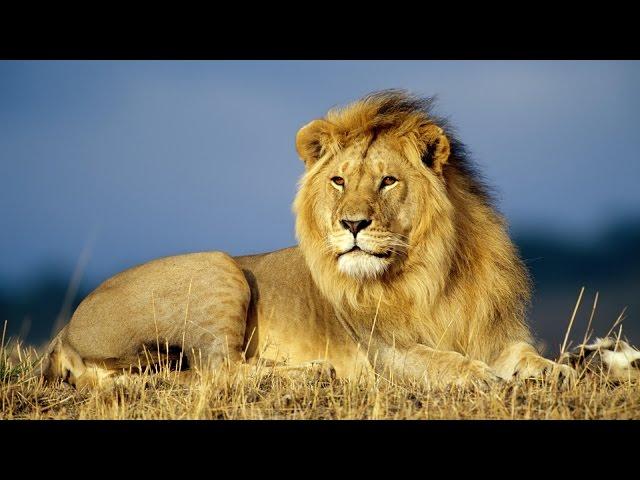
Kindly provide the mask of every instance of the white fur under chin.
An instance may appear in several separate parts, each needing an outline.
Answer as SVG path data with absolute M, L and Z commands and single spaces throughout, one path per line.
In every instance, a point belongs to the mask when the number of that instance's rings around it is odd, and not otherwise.
M 365 253 L 357 252 L 343 254 L 338 260 L 338 267 L 341 272 L 347 275 L 357 278 L 374 278 L 380 275 L 386 270 L 389 261 Z

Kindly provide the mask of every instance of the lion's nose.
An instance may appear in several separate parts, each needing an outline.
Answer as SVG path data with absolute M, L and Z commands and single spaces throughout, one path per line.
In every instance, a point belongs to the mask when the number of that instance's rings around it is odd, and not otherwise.
M 351 231 L 355 238 L 358 232 L 368 227 L 373 221 L 365 219 L 357 220 L 348 220 L 344 219 L 340 221 L 340 222 L 343 227 L 348 230 Z

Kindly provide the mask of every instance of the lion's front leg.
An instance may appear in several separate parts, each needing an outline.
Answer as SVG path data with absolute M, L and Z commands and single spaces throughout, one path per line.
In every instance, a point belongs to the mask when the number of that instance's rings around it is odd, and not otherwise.
M 570 383 L 574 382 L 577 376 L 576 371 L 569 366 L 559 364 L 543 357 L 537 352 L 533 346 L 525 342 L 517 342 L 504 349 L 492 366 L 497 374 L 502 378 L 507 380 L 514 379 L 519 380 L 549 378 L 555 378 L 563 383 Z
M 376 370 L 389 374 L 395 379 L 424 382 L 429 388 L 441 388 L 450 387 L 487 389 L 493 384 L 500 382 L 501 380 L 486 363 L 466 357 L 457 352 L 436 350 L 421 344 L 418 344 L 406 350 L 390 347 L 379 349 L 376 361 Z

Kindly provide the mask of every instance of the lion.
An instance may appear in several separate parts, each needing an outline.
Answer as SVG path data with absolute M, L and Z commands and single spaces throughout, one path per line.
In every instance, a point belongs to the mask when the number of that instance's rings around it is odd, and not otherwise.
M 506 223 L 495 208 L 487 190 L 448 123 L 432 113 L 433 101 L 399 90 L 386 90 L 368 95 L 302 127 L 296 135 L 296 149 L 305 166 L 293 207 L 298 245 L 269 253 L 234 257 L 221 252 L 204 252 L 158 259 L 122 272 L 105 282 L 83 300 L 68 323 L 52 341 L 45 357 L 44 372 L 47 379 L 60 378 L 76 386 L 100 384 L 116 373 L 165 360 L 184 370 L 196 358 L 206 358 L 211 368 L 266 361 L 275 367 L 317 370 L 339 378 L 356 378 L 364 372 L 398 381 L 418 382 L 428 387 L 487 387 L 506 380 L 554 376 L 563 382 L 574 377 L 574 370 L 540 356 L 525 318 L 531 289 L 527 271 L 508 235 Z

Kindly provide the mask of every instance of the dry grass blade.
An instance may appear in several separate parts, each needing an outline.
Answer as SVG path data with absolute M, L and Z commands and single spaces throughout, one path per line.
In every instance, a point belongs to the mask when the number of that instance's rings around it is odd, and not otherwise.
M 372 324 L 372 326 L 369 337 L 367 346 L 366 357 L 368 358 L 370 350 L 370 347 L 377 319 L 382 298 L 382 292 L 381 294 L 378 301 L 376 310 Z
M 560 350 L 560 355 L 564 354 L 567 343 L 574 320 L 579 307 L 580 305 L 585 288 L 584 285 L 581 289 L 571 317 L 567 330 L 565 334 L 564 340 Z
M 580 356 L 582 356 L 584 352 L 584 345 L 586 345 L 591 335 L 590 330 L 597 306 L 599 296 L 599 292 L 596 292 L 595 295 L 591 313 L 589 319 L 585 332 L 583 340 L 580 351 Z

